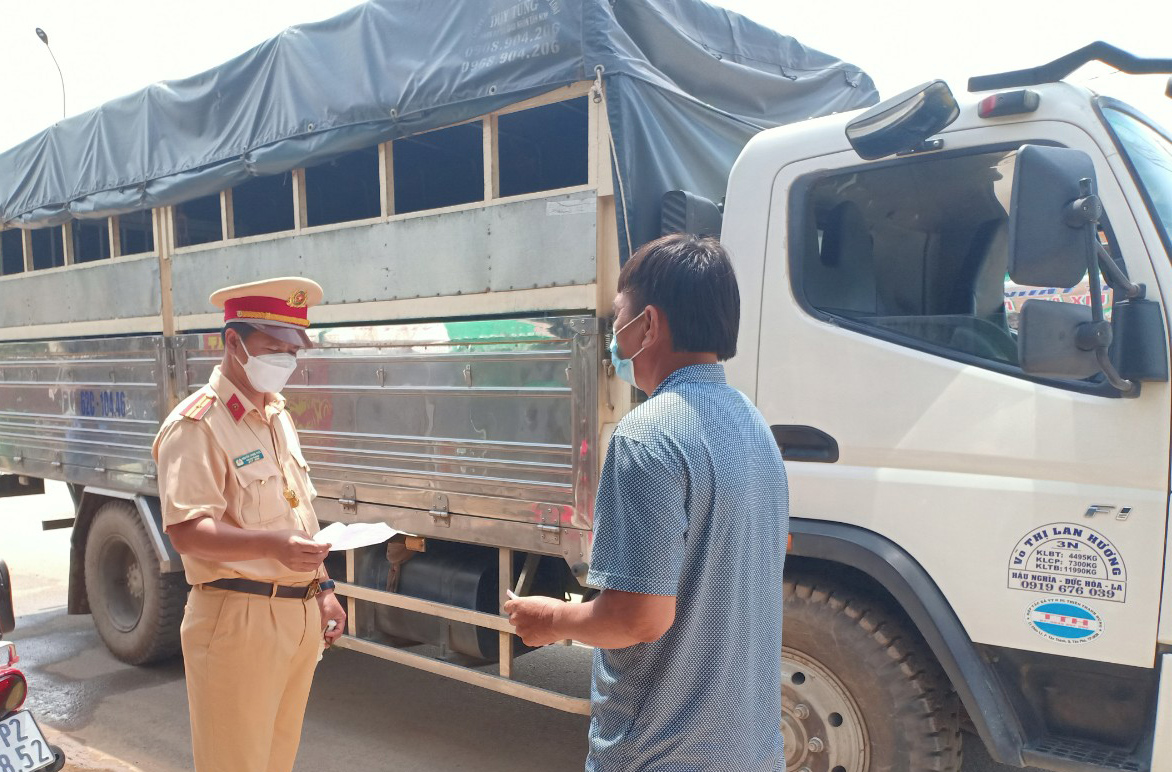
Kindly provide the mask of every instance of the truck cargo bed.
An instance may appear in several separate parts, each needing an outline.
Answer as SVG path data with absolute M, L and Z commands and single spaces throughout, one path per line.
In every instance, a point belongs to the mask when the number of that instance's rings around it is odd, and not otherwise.
M 315 346 L 301 355 L 301 366 L 284 392 L 317 490 L 322 520 L 347 520 L 380 518 L 406 531 L 438 533 L 451 540 L 506 545 L 565 555 L 571 563 L 584 561 L 597 471 L 600 321 L 586 316 L 487 320 L 315 329 Z M 219 332 L 168 337 L 152 336 L 0 345 L 0 470 L 156 496 L 158 485 L 149 447 L 161 421 L 173 404 L 206 383 L 223 350 Z

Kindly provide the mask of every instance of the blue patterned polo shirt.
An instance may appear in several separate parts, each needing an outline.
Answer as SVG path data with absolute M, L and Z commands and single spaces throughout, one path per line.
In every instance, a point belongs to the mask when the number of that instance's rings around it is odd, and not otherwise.
M 600 482 L 595 514 L 594 541 L 588 584 L 603 589 L 677 597 L 675 622 L 657 642 L 594 652 L 588 772 L 783 772 L 785 767 L 780 729 L 782 574 L 788 528 L 788 488 L 780 452 L 765 421 L 746 396 L 727 385 L 722 365 L 685 366 L 668 377 L 649 400 L 622 419 L 611 441 Z

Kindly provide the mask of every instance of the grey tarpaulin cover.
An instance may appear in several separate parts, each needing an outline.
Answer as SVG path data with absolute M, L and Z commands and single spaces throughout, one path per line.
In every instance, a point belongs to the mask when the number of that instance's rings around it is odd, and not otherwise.
M 183 80 L 156 84 L 61 122 L 0 155 L 0 223 L 30 227 L 170 205 L 236 185 L 250 176 L 275 174 L 324 161 L 342 153 L 481 115 L 558 86 L 594 78 L 599 66 L 606 81 L 616 168 L 624 184 L 619 214 L 636 245 L 658 234 L 659 200 L 664 191 L 679 187 L 719 201 L 734 159 L 751 136 L 762 128 L 872 104 L 878 97 L 871 79 L 861 70 L 733 13 L 693 0 L 372 0 L 331 19 L 292 28 L 216 68 Z

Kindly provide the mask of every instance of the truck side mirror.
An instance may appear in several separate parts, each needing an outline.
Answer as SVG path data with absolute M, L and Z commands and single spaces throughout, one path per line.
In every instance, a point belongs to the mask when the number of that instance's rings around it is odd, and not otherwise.
M 712 236 L 719 239 L 721 233 L 723 216 L 720 207 L 715 203 L 704 197 L 682 190 L 672 190 L 663 194 L 661 202 L 661 236 L 676 233 L 687 233 L 702 237 Z
M 1060 303 L 1028 301 L 1022 309 L 1018 338 L 1020 363 L 1025 373 L 1084 378 L 1101 371 L 1112 386 L 1128 397 L 1139 395 L 1138 380 L 1159 375 L 1164 346 L 1162 320 L 1157 329 L 1152 323 L 1153 312 L 1141 305 L 1145 287 L 1132 283 L 1096 240 L 1103 207 L 1096 193 L 1094 169 L 1090 156 L 1078 150 L 1025 144 L 1016 154 L 1010 206 L 1008 245 L 1008 271 L 1013 281 L 1021 285 L 1071 287 L 1087 275 L 1091 302 L 1089 309 L 1066 308 Z M 1116 304 L 1116 311 L 1126 318 L 1128 339 L 1112 350 L 1114 331 L 1103 310 L 1100 269 L 1106 271 L 1125 300 Z M 1134 380 L 1122 375 L 1116 364 L 1125 364 L 1136 372 Z M 1158 344 L 1152 345 L 1153 335 L 1160 335 Z
M 15 630 L 15 619 L 11 585 L 9 570 L 6 564 L 0 559 L 0 637 Z
M 1036 376 L 1084 379 L 1104 371 L 1131 382 L 1165 382 L 1169 375 L 1162 307 L 1158 303 L 1146 300 L 1128 300 L 1115 304 L 1112 323 L 1096 323 L 1091 307 L 1071 303 L 1031 300 L 1024 303 L 1019 320 L 1018 348 L 1019 364 L 1024 372 Z M 1106 361 L 1099 349 L 1107 350 Z
M 1079 304 L 1029 299 L 1022 307 L 1018 331 L 1019 363 L 1023 371 L 1035 376 L 1083 379 L 1098 374 L 1101 369 L 1097 358 L 1095 342 L 1082 339 L 1093 320 L 1091 308 Z
M 1075 149 L 1033 145 L 1025 145 L 1018 150 L 1014 167 L 1008 230 L 1008 270 L 1013 282 L 1022 285 L 1044 287 L 1071 287 L 1079 283 L 1092 263 L 1094 230 L 1088 226 L 1088 218 L 1075 216 L 1079 206 L 1098 206 L 1097 197 L 1089 204 L 1095 180 L 1093 164 L 1087 153 Z
M 959 114 L 959 107 L 948 85 L 942 80 L 936 80 L 909 90 L 878 104 L 847 124 L 846 135 L 852 147 L 860 157 L 866 160 L 875 160 L 900 153 L 916 151 L 928 139 L 955 121 Z
M 1123 378 L 1135 381 L 1166 382 L 1169 376 L 1163 309 L 1159 303 L 1149 300 L 1134 299 L 1115 303 L 1112 314 L 1113 340 L 1109 357 Z

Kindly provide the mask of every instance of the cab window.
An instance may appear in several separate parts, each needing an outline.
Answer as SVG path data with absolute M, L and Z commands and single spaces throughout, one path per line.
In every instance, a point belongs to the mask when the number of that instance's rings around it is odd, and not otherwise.
M 1018 287 L 1008 279 L 1008 211 L 1015 151 L 907 159 L 871 168 L 820 177 L 800 191 L 804 211 L 793 277 L 808 308 L 854 329 L 966 361 L 1017 369 L 1016 320 L 1022 304 L 1030 298 L 1090 303 L 1086 282 L 1071 288 Z

